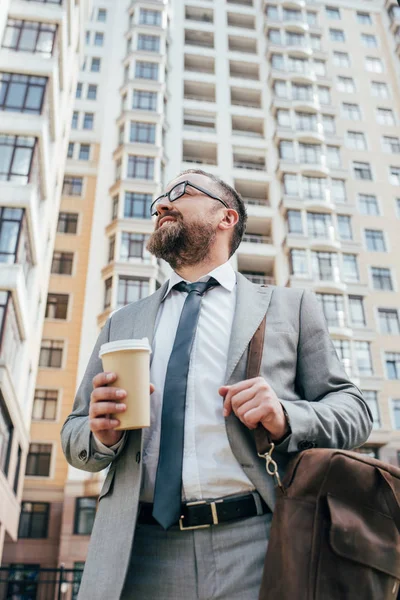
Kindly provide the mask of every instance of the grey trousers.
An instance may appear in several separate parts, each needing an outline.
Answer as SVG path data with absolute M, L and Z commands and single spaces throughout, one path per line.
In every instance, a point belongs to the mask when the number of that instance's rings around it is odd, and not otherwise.
M 176 526 L 167 531 L 155 525 L 138 525 L 136 530 L 130 565 L 121 600 L 257 600 L 260 586 L 263 566 L 269 537 L 272 515 L 271 513 L 206 528 L 183 532 Z

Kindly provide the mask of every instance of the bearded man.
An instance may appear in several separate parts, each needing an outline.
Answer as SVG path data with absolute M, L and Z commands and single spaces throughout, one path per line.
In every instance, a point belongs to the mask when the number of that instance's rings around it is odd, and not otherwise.
M 323 313 L 313 292 L 276 286 L 256 286 L 234 270 L 228 261 L 240 244 L 246 225 L 246 209 L 238 192 L 219 178 L 200 170 L 187 170 L 170 182 L 164 194 L 154 201 L 155 230 L 148 243 L 148 251 L 168 262 L 173 271 L 169 280 L 151 296 L 121 308 L 109 317 L 99 336 L 75 399 L 73 410 L 62 428 L 63 449 L 70 465 L 93 473 L 109 467 L 100 497 L 79 596 L 80 600 L 257 600 L 275 500 L 274 483 L 257 454 L 253 434 L 260 427 L 275 445 L 275 458 L 282 473 L 294 453 L 314 447 L 351 449 L 365 443 L 372 428 L 371 416 L 359 389 L 349 381 L 330 339 Z M 111 340 L 148 337 L 152 345 L 151 380 L 151 426 L 145 430 L 116 431 L 119 421 L 108 416 L 124 412 L 126 391 L 112 386 L 117 374 L 104 372 L 98 356 L 100 345 Z M 266 329 L 259 378 L 245 379 L 249 342 L 266 314 Z

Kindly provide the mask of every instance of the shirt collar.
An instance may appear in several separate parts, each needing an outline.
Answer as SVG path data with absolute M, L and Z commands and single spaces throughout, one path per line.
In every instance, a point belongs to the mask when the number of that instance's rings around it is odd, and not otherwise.
M 236 274 L 229 262 L 226 262 L 199 279 L 197 281 L 208 281 L 209 277 L 214 277 L 220 285 L 230 292 L 232 292 L 236 284 Z M 168 287 L 166 292 L 163 297 L 162 302 L 167 297 L 174 285 L 175 285 L 181 281 L 185 281 L 189 283 L 180 276 L 175 272 L 173 272 L 170 277 Z

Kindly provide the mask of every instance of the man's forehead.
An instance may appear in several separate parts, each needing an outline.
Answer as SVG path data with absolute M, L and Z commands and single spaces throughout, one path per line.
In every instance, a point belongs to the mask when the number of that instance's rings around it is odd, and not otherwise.
M 166 187 L 165 192 L 170 191 L 173 187 L 179 183 L 184 181 L 188 181 L 211 192 L 218 192 L 216 185 L 210 178 L 204 175 L 197 173 L 186 173 L 171 180 Z

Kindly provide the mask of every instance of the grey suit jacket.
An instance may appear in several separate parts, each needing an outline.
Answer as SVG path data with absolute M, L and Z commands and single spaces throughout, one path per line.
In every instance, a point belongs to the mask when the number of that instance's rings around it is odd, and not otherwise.
M 359 389 L 349 381 L 330 338 L 322 311 L 315 295 L 309 291 L 273 286 L 263 287 L 254 285 L 237 273 L 237 303 L 231 336 L 226 377 L 226 383 L 231 384 L 245 379 L 248 344 L 266 313 L 267 317 L 261 374 L 272 386 L 287 412 L 290 420 L 292 432 L 275 450 L 275 457 L 283 474 L 287 462 L 294 453 L 312 446 L 350 449 L 359 446 L 367 440 L 372 426 L 371 415 Z M 76 396 L 72 412 L 66 420 L 61 433 L 63 450 L 68 461 L 74 467 L 94 473 L 110 466 L 101 492 L 79 596 L 83 600 L 114 600 L 120 597 L 128 567 L 136 523 L 142 470 L 141 460 L 142 444 L 141 430 L 128 431 L 125 442 L 114 457 L 91 451 L 91 434 L 88 421 L 88 413 L 93 377 L 103 370 L 98 354 L 101 343 L 111 340 L 148 337 L 152 342 L 156 317 L 167 283 L 154 294 L 119 310 L 110 317 L 100 333 Z M 266 472 L 264 460 L 257 456 L 253 435 L 232 413 L 226 420 L 227 435 L 234 455 L 267 504 L 273 509 L 275 501 L 274 482 Z

